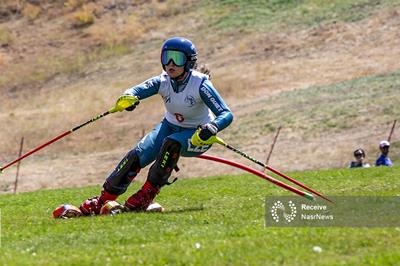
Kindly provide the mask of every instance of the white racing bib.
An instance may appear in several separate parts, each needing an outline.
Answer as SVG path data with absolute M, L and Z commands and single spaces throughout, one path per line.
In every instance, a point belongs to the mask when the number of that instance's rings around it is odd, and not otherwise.
M 178 93 L 174 92 L 173 88 L 171 84 L 170 78 L 166 72 L 164 72 L 160 75 L 161 81 L 160 87 L 158 93 L 162 96 L 166 110 L 165 117 L 167 121 L 175 125 L 187 128 L 195 128 L 199 125 L 207 123 L 213 120 L 215 116 L 203 101 L 200 96 L 199 90 L 203 80 L 207 78 L 205 74 L 192 70 L 189 80 L 184 90 Z

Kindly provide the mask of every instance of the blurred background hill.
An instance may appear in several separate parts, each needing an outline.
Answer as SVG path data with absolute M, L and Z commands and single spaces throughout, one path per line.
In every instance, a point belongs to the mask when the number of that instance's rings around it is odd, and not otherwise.
M 378 142 L 388 137 L 393 121 L 400 117 L 400 1 L 379 0 L 301 1 L 280 0 L 258 1 L 194 1 L 166 0 L 160 1 L 96 0 L 2 0 L 0 6 L 0 164 L 4 165 L 17 157 L 21 137 L 25 138 L 24 152 L 44 142 L 108 109 L 125 89 L 162 72 L 159 60 L 160 47 L 164 40 L 172 36 L 183 36 L 194 41 L 199 51 L 199 64 L 207 64 L 211 70 L 212 80 L 236 116 L 232 126 L 220 134 L 226 141 L 261 160 L 265 159 L 277 128 L 283 126 L 269 164 L 283 171 L 343 167 L 353 158 L 352 152 L 361 146 L 367 153 L 367 161 L 373 164 L 378 154 Z M 134 144 L 161 119 L 164 111 L 159 96 L 144 101 L 133 113 L 120 113 L 100 120 L 22 161 L 20 191 L 48 188 L 99 184 Z M 205 176 L 236 172 L 230 168 L 193 159 L 184 158 L 180 163 L 182 177 Z M 10 167 L 2 176 L 0 191 L 10 191 L 17 167 Z M 395 128 L 390 155 L 395 162 L 400 163 L 400 147 L 398 127 Z M 236 155 L 219 147 L 214 147 L 209 153 L 247 163 Z M 140 179 L 145 178 L 146 171 L 142 171 Z

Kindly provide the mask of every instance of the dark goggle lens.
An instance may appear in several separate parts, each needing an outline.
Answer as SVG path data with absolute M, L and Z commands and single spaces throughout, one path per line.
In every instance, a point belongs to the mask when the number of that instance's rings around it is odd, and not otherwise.
M 172 59 L 172 61 L 176 66 L 184 66 L 187 60 L 186 56 L 183 52 L 171 50 L 164 50 L 162 53 L 161 60 L 163 65 L 167 65 Z

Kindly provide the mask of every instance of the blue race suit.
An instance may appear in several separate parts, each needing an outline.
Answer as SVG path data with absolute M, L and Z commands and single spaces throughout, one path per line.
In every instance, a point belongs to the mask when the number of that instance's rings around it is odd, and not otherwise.
M 149 79 L 144 82 L 125 91 L 124 94 L 137 96 L 141 100 L 157 94 L 161 95 L 166 108 L 166 112 L 162 121 L 138 143 L 136 147 L 130 151 L 118 165 L 107 179 L 104 187 L 110 192 L 118 194 L 125 192 L 131 180 L 135 177 L 139 170 L 154 161 L 159 152 L 164 140 L 169 139 L 177 142 L 181 145 L 180 154 L 185 157 L 197 156 L 208 150 L 210 146 L 197 147 L 192 145 L 190 140 L 199 125 L 212 122 L 220 131 L 226 128 L 233 120 L 233 116 L 230 110 L 212 84 L 207 75 L 191 70 L 185 80 L 180 82 L 170 79 L 168 75 L 164 72 L 160 75 Z

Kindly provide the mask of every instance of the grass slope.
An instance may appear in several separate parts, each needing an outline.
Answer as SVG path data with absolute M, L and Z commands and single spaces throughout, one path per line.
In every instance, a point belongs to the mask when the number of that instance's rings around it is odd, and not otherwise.
M 340 132 L 355 128 L 374 128 L 377 124 L 388 121 L 400 115 L 400 107 L 397 103 L 400 98 L 399 92 L 400 86 L 400 72 L 389 74 L 363 77 L 326 86 L 308 88 L 282 92 L 274 96 L 262 99 L 255 103 L 251 103 L 252 106 L 243 106 L 243 108 L 248 109 L 257 105 L 258 111 L 240 116 L 240 130 L 234 133 L 246 135 L 250 132 L 275 132 L 278 125 L 292 129 L 302 133 L 303 137 L 317 137 L 322 134 Z M 243 132 L 243 123 L 248 127 L 248 132 Z
M 240 176 L 220 176 L 206 179 L 182 180 L 164 189 L 158 199 L 169 211 L 163 214 L 126 214 L 114 217 L 98 217 L 69 220 L 56 220 L 51 218 L 52 209 L 64 201 L 78 205 L 81 200 L 98 192 L 100 187 L 91 187 L 80 189 L 51 190 L 15 195 L 1 195 L 1 219 L 2 231 L 0 263 L 4 265 L 118 265 L 122 264 L 137 265 L 277 265 L 395 265 L 400 259 L 400 253 L 393 248 L 400 242 L 399 228 L 265 228 L 263 200 L 267 195 L 289 195 L 281 189 L 250 175 Z M 293 176 L 327 195 L 397 195 L 400 188 L 398 178 L 400 167 L 383 168 L 330 170 L 292 173 Z M 312 252 L 313 246 L 319 246 L 323 249 L 321 253 Z M 129 193 L 138 188 L 138 184 L 134 184 Z M 125 194 L 120 201 L 125 200 Z
M 223 1 L 205 1 L 203 3 L 211 16 L 211 25 L 221 29 L 235 29 L 278 30 L 288 27 L 293 29 L 310 27 L 321 24 L 325 24 L 339 21 L 348 22 L 360 21 L 380 9 L 393 7 L 399 5 L 400 1 L 396 0 L 371 1 L 365 0 L 348 0 L 332 1 L 310 0 L 306 1 L 284 0 L 225 0 Z
M 247 146 L 241 144 L 242 140 L 251 136 L 256 139 L 264 138 L 267 134 L 271 140 L 276 131 L 278 126 L 282 126 L 284 130 L 279 138 L 278 144 L 283 152 L 274 154 L 277 163 L 296 164 L 302 163 L 306 169 L 343 167 L 352 157 L 352 151 L 359 147 L 366 149 L 368 162 L 373 164 L 378 155 L 378 144 L 380 140 L 386 139 L 389 134 L 393 121 L 400 116 L 400 107 L 397 103 L 400 99 L 400 75 L 398 71 L 389 74 L 370 76 L 349 80 L 326 86 L 311 87 L 289 91 L 284 91 L 272 96 L 264 97 L 250 104 L 244 103 L 241 107 L 242 113 L 238 115 L 229 132 L 233 144 L 237 146 L 242 145 L 246 150 Z M 400 156 L 397 126 L 391 141 L 390 157 L 396 164 L 399 160 Z M 325 156 L 325 160 L 319 160 L 317 156 Z M 262 158 L 262 152 L 256 156 Z M 303 157 L 306 152 L 308 157 Z M 255 154 L 254 149 L 250 153 Z

